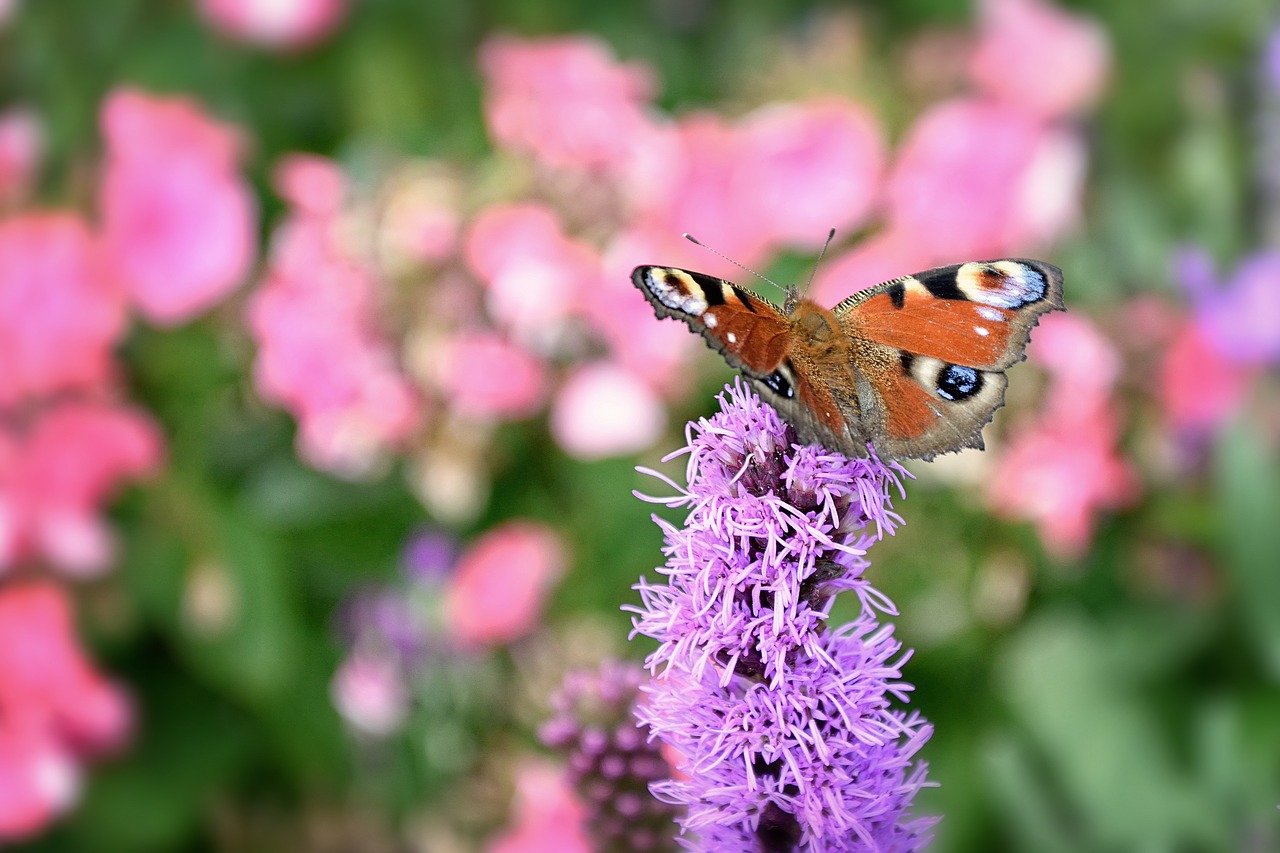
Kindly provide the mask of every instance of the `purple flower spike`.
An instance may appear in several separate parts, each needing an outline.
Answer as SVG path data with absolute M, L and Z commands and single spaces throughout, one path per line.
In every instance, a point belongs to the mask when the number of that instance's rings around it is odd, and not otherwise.
M 688 453 L 687 490 L 652 471 L 680 494 L 657 502 L 689 509 L 683 528 L 656 520 L 666 533 L 664 583 L 639 582 L 642 606 L 632 608 L 635 631 L 660 642 L 646 664 L 655 677 L 637 716 L 652 734 L 684 755 L 683 778 L 653 784 L 654 795 L 684 809 L 681 844 L 691 849 L 725 851 L 910 851 L 927 845 L 934 820 L 907 815 L 916 791 L 926 783 L 926 765 L 913 758 L 933 730 L 919 715 L 891 707 L 912 689 L 899 672 L 909 654 L 876 616 L 895 613 L 892 603 L 863 578 L 866 548 L 902 523 L 891 507 L 891 492 L 901 492 L 904 469 L 876 458 L 849 459 L 816 446 L 796 447 L 794 431 L 738 381 L 721 396 L 722 413 L 689 426 L 689 446 L 668 458 Z M 858 620 L 833 630 L 826 622 L 834 593 L 854 590 L 863 606 Z
M 586 832 L 599 850 L 625 850 L 634 853 L 668 853 L 675 850 L 673 822 L 676 808 L 655 798 L 649 790 L 653 781 L 664 779 L 670 774 L 657 745 L 649 741 L 635 724 L 634 711 L 644 673 L 636 666 L 606 661 L 597 672 L 571 672 L 551 701 L 554 716 L 540 729 L 542 742 L 567 754 L 567 776 L 584 803 Z

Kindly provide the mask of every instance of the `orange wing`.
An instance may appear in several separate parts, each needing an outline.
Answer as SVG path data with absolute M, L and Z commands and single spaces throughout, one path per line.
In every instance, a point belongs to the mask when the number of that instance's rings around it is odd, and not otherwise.
M 652 266 L 639 266 L 632 273 L 633 282 L 653 306 L 658 317 L 674 317 L 682 320 L 704 337 L 710 347 L 720 352 L 731 366 L 760 377 L 774 373 L 782 364 L 790 349 L 789 325 L 786 317 L 772 304 L 747 290 L 725 280 L 703 274 L 680 269 Z
M 1056 266 L 1028 260 L 1008 260 L 948 266 L 891 281 L 860 292 L 841 303 L 835 310 L 844 331 L 852 337 L 888 346 L 905 352 L 984 370 L 1003 370 L 1022 359 L 1031 328 L 1042 314 L 1062 307 L 1062 273 Z

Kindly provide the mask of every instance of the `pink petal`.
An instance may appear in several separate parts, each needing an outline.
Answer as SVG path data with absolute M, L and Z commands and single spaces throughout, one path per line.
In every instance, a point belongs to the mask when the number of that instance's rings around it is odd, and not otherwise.
M 651 388 L 629 371 L 607 362 L 580 366 L 567 379 L 557 395 L 550 417 L 551 434 L 566 452 L 580 459 L 591 460 L 633 453 L 650 447 L 661 437 L 666 426 L 666 409 Z
M 231 38 L 269 48 L 293 50 L 312 46 L 330 36 L 338 27 L 347 13 L 347 3 L 343 0 L 200 0 L 199 7 L 201 14 L 209 24 Z
M 552 586 L 568 567 L 565 547 L 558 535 L 545 525 L 515 520 L 496 527 L 476 540 L 460 557 L 445 598 L 445 618 L 451 634 L 459 643 L 469 646 L 487 646 L 510 642 L 534 630 Z

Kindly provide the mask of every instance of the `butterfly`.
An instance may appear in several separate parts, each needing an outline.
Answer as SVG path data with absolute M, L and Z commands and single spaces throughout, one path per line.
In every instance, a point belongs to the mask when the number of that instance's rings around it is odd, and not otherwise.
M 888 281 L 858 292 L 828 310 L 789 287 L 783 309 L 729 281 L 687 270 L 657 266 L 637 266 L 631 276 L 659 316 L 683 320 L 743 375 L 758 394 L 792 424 L 802 444 L 819 444 L 849 456 L 866 456 L 868 443 L 883 457 L 926 459 L 965 448 L 983 448 L 982 430 L 1004 401 L 1007 369 L 1024 358 L 1031 328 L 1049 311 L 1063 309 L 1063 271 L 1051 264 L 1029 259 L 1004 259 L 945 266 Z

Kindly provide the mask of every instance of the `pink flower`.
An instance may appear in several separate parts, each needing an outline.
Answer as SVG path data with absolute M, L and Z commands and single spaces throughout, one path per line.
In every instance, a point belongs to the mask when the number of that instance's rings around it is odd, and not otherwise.
M 886 157 L 884 135 L 876 120 L 863 106 L 851 101 L 832 97 L 762 107 L 742 120 L 744 181 L 753 187 L 748 197 L 760 222 L 778 242 L 814 250 L 821 248 L 832 226 L 845 234 L 862 225 L 879 195 Z
M 0 839 L 14 840 L 34 834 L 74 802 L 77 795 L 81 758 L 89 754 L 118 747 L 129 733 L 132 713 L 125 695 L 95 672 L 79 647 L 66 594 L 52 584 L 23 584 L 0 588 Z
M 1167 420 L 1176 433 L 1196 433 L 1212 430 L 1226 423 L 1241 407 L 1256 371 L 1253 367 L 1234 362 L 1225 357 L 1196 322 L 1189 321 L 1182 324 L 1164 351 L 1158 370 L 1158 397 Z
M 273 182 L 280 196 L 301 214 L 324 217 L 338 215 L 347 194 L 347 182 L 346 177 L 336 163 L 328 158 L 306 153 L 285 154 L 277 164 L 273 176 Z
M 587 839 L 584 828 L 585 811 L 562 772 L 546 763 L 527 761 L 517 771 L 515 799 L 512 826 L 486 844 L 485 853 L 590 853 L 594 848 Z
M 129 289 L 144 315 L 153 322 L 170 325 L 185 322 L 218 302 L 244 279 L 254 258 L 256 212 L 248 184 L 235 170 L 240 144 L 235 130 L 208 117 L 195 102 L 182 98 L 160 98 L 124 88 L 109 96 L 101 114 L 107 154 L 100 199 L 105 245 L 116 274 Z
M 732 259 L 748 266 L 760 263 L 781 243 L 815 249 L 823 244 L 830 228 L 851 229 L 861 226 L 879 197 L 885 158 L 883 133 L 871 115 L 855 102 L 825 97 L 808 102 L 765 106 L 732 125 L 713 114 L 695 114 L 655 133 L 631 163 L 624 182 L 636 230 L 663 237 L 687 232 Z M 727 270 L 710 252 L 698 267 Z
M 409 712 L 409 696 L 399 666 L 390 657 L 356 652 L 343 661 L 335 673 L 331 686 L 331 695 L 335 706 L 344 719 L 360 730 L 379 736 L 389 735 L 399 729 Z
M 32 555 L 41 555 L 70 573 L 87 576 L 105 570 L 113 556 L 112 534 L 99 515 L 101 507 L 123 480 L 138 478 L 154 471 L 161 461 L 162 440 L 152 420 L 136 410 L 86 402 L 65 402 L 44 410 L 29 428 L 0 430 L 0 571 Z
M 495 528 L 478 538 L 461 556 L 445 594 L 444 611 L 449 633 L 460 643 L 467 646 L 487 646 L 508 643 L 532 631 L 536 624 L 552 586 L 566 570 L 567 558 L 564 545 L 556 533 L 545 525 L 524 521 L 512 521 Z
M 434 364 L 437 384 L 453 409 L 467 417 L 479 419 L 517 420 L 529 417 L 536 413 L 545 399 L 548 384 L 544 363 L 532 354 L 491 331 L 463 331 L 446 340 L 442 345 Z
M 488 310 L 499 326 L 509 331 L 516 340 L 540 350 L 551 348 L 565 320 L 588 304 L 600 281 L 600 263 L 597 253 L 589 246 L 566 236 L 553 210 L 540 205 L 528 203 L 490 206 L 475 217 L 465 238 L 464 253 L 468 267 L 486 285 Z
M 1034 333 L 1033 357 L 1050 375 L 1052 382 L 1049 404 L 1055 411 L 1064 413 L 1079 407 L 1082 398 L 1092 400 L 1109 395 L 1120 375 L 1121 357 L 1110 341 L 1085 315 L 1072 313 L 1050 315 L 1041 319 Z
M 1048 127 L 1029 113 L 994 102 L 978 100 L 953 100 L 937 105 L 921 116 L 906 135 L 888 184 L 888 218 L 891 229 L 914 236 L 932 264 L 1029 253 L 1062 233 L 1077 218 L 1085 164 L 1083 145 L 1073 133 Z
M 990 507 L 1006 516 L 1034 522 L 1047 549 L 1060 558 L 1077 559 L 1087 550 L 1099 512 L 1128 506 L 1138 495 L 1139 484 L 1132 466 L 1115 451 L 1121 423 L 1113 405 L 1103 400 L 1093 400 L 1066 414 L 1042 417 L 1014 435 L 997 460 L 995 473 L 988 483 L 987 497 Z
M 979 42 L 971 60 L 971 73 L 976 83 L 988 94 L 1006 103 L 1040 116 L 1053 117 L 1079 112 L 1096 102 L 1106 84 L 1110 62 L 1108 40 L 1103 30 L 1093 19 L 1071 14 L 1040 0 L 983 0 L 981 7 L 981 29 Z
M 687 232 L 737 262 L 750 266 L 763 261 L 774 248 L 776 220 L 762 221 L 757 203 L 758 146 L 748 146 L 747 136 L 715 114 L 707 113 L 686 116 L 674 126 L 654 135 L 633 160 L 626 176 L 625 185 L 635 229 L 665 238 Z M 715 261 L 702 266 L 716 268 Z M 824 226 L 819 239 L 827 236 Z
M 460 211 L 461 180 L 450 168 L 438 163 L 427 162 L 414 164 L 397 172 L 391 180 L 379 230 L 380 261 L 393 274 L 401 269 L 420 276 L 422 264 L 436 264 L 449 260 L 458 248 L 462 223 Z
M 1125 507 L 1138 497 L 1139 481 L 1133 466 L 1118 453 L 1122 419 L 1112 396 L 1120 371 L 1120 357 L 1112 345 L 1090 321 L 1078 314 L 1046 316 L 1034 334 L 1033 359 L 1044 366 L 1051 380 L 1040 416 L 1021 428 L 997 457 L 995 473 L 987 483 L 988 505 L 1004 516 L 1034 521 L 1048 550 L 1062 559 L 1077 559 L 1087 550 L 1099 512 Z
M 397 366 L 395 353 L 379 328 L 376 277 L 338 242 L 331 204 L 337 178 L 315 161 L 292 161 L 280 174 L 286 190 L 307 202 L 277 228 L 266 277 L 249 304 L 249 324 L 259 347 L 254 376 L 261 395 L 289 410 L 299 420 L 299 453 L 318 468 L 355 477 L 368 471 L 416 428 L 422 416 L 421 403 L 413 387 Z M 309 168 L 309 177 L 292 166 Z
M 0 205 L 14 207 L 27 199 L 38 172 L 43 151 L 43 128 L 37 116 L 28 109 L 16 108 L 0 113 Z
M 102 383 L 112 371 L 112 350 L 124 328 L 126 316 L 124 296 L 103 268 L 101 256 L 85 224 L 75 215 L 67 213 L 28 213 L 0 222 L 0 405 L 11 405 L 23 398 Z
M 527 40 L 501 36 L 488 39 L 480 49 L 480 65 L 487 84 L 485 117 L 496 144 L 518 151 L 528 151 L 551 166 L 587 169 L 618 166 L 631 156 L 650 125 L 644 111 L 654 86 L 649 70 L 635 63 L 617 63 L 605 43 L 581 36 L 555 39 Z
M 558 392 L 550 417 L 550 429 L 553 437 L 567 453 L 580 459 L 591 460 L 637 452 L 653 445 L 666 428 L 666 409 L 651 387 L 630 372 L 614 364 L 602 362 L 577 367 Z
M 346 0 L 200 0 L 199 7 L 201 14 L 209 24 L 231 38 L 270 48 L 290 50 L 308 47 L 320 42 L 335 31 L 347 13 Z

